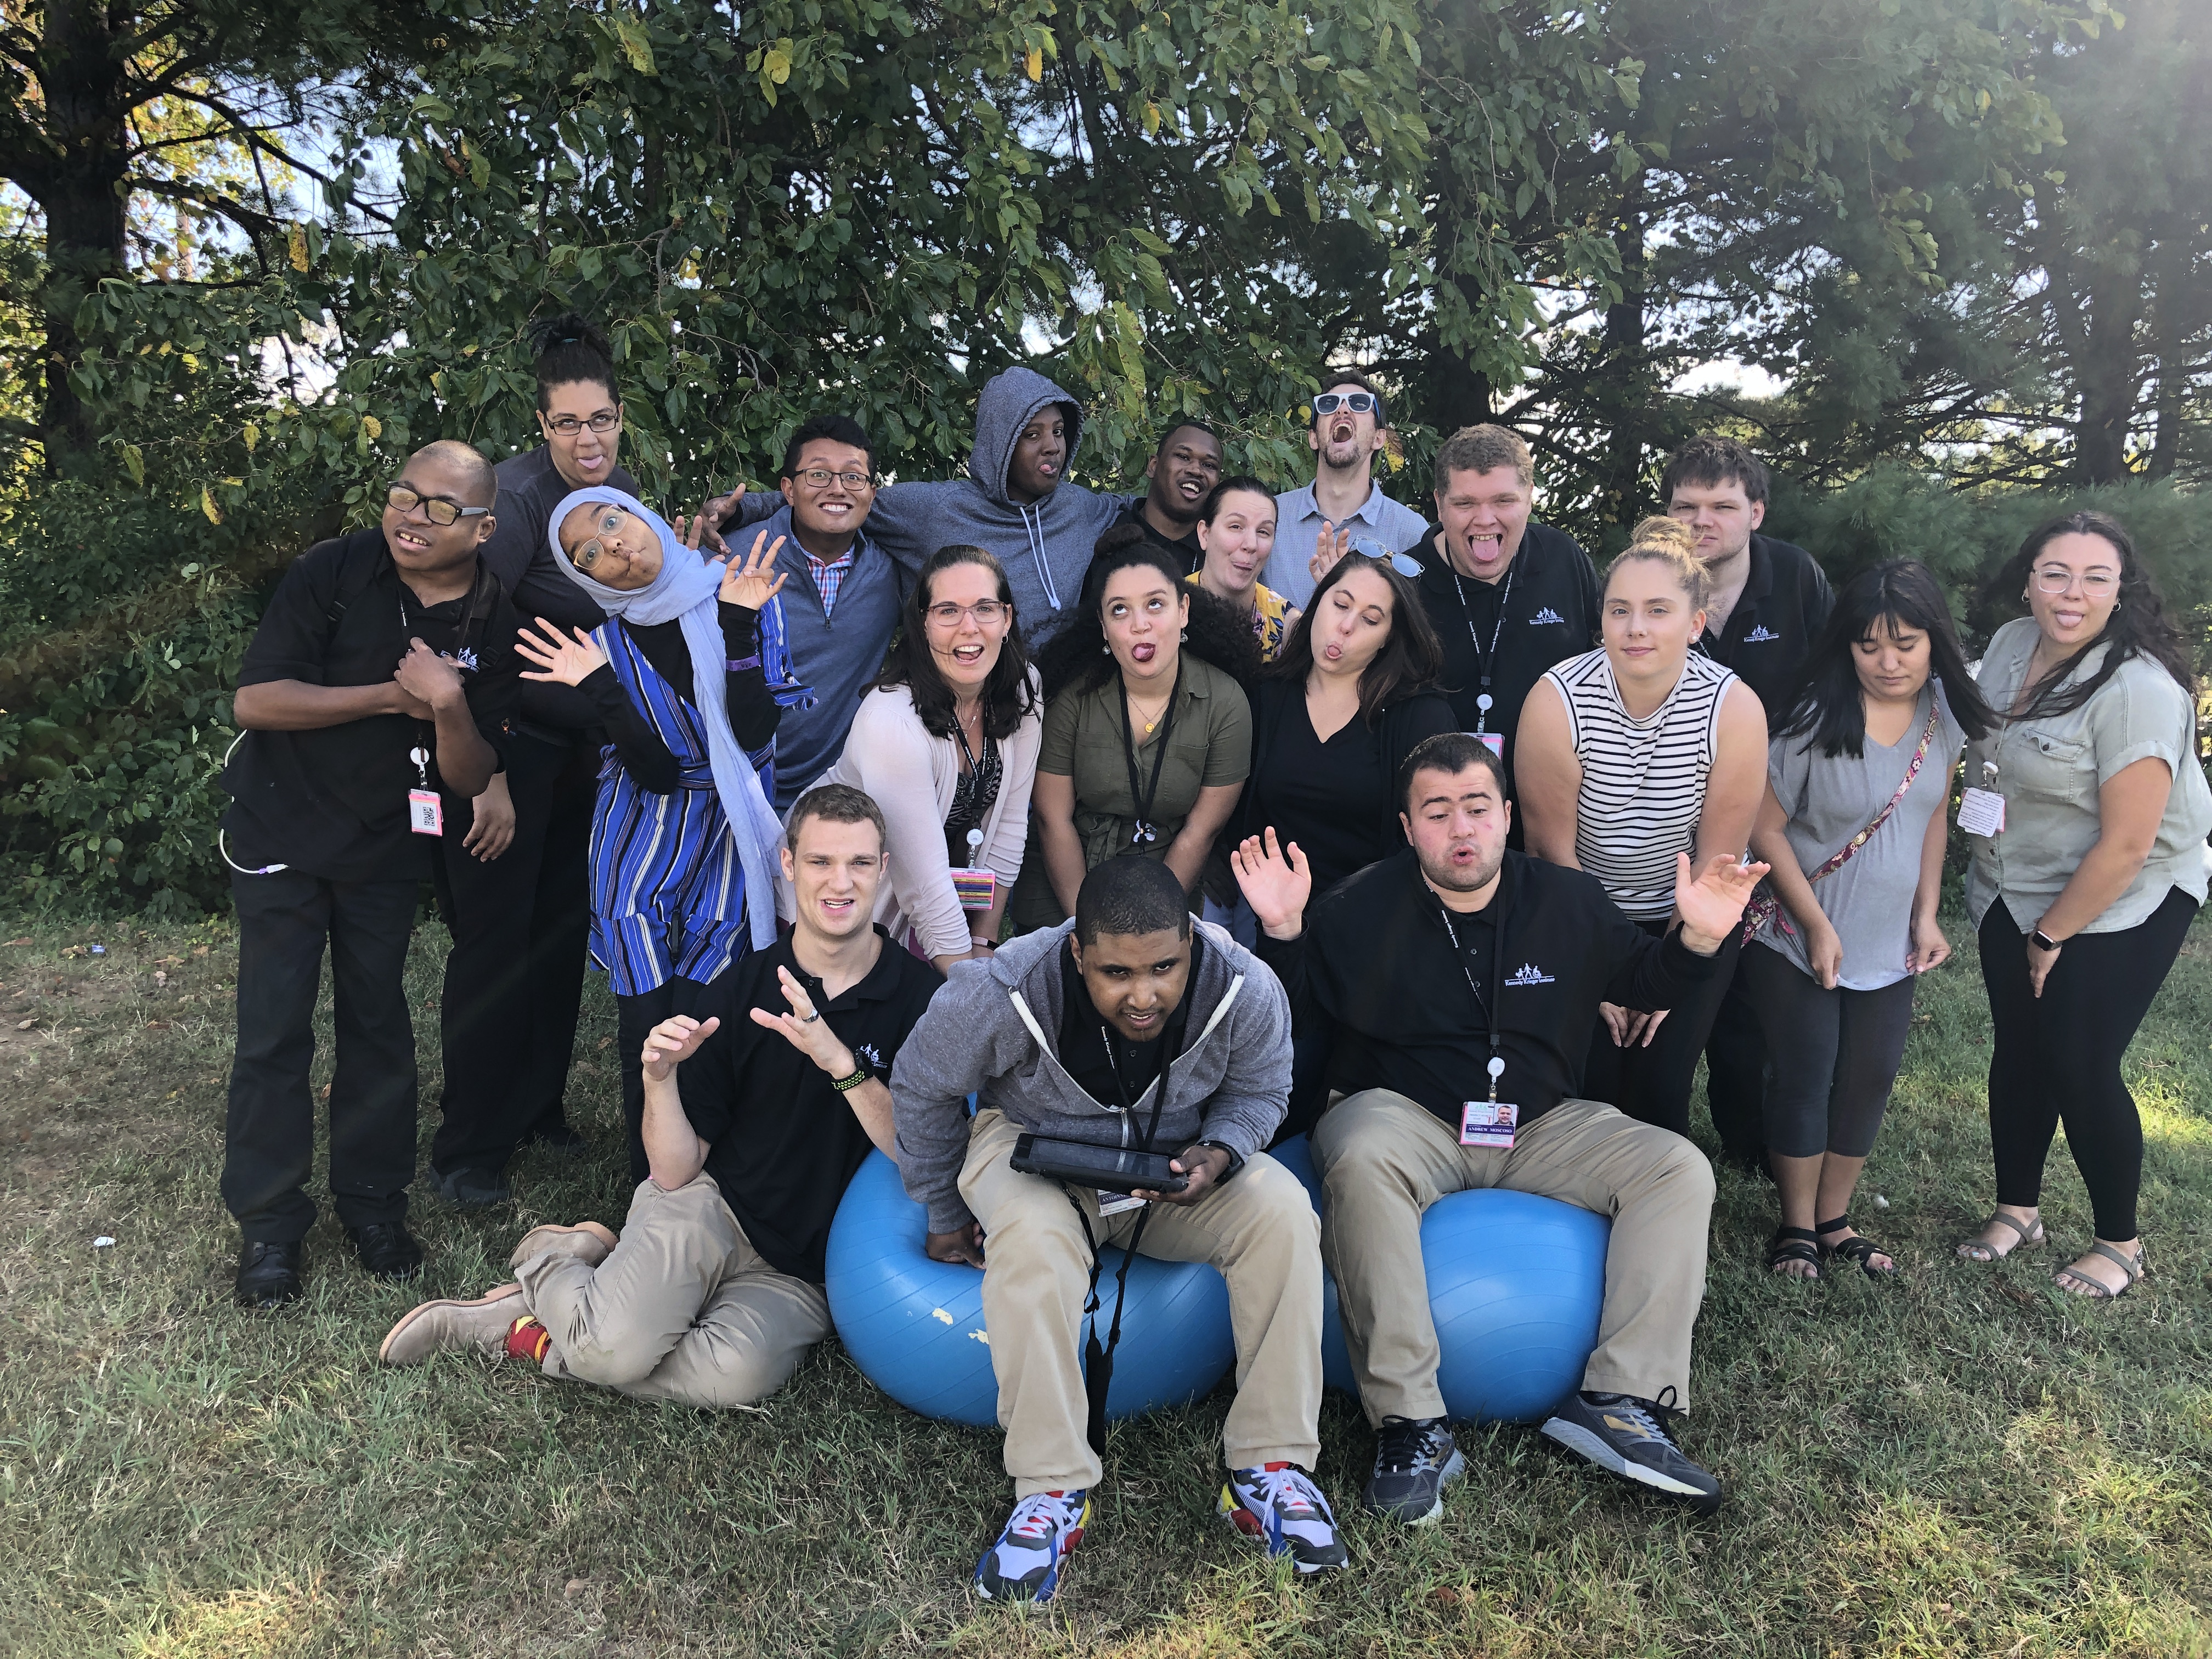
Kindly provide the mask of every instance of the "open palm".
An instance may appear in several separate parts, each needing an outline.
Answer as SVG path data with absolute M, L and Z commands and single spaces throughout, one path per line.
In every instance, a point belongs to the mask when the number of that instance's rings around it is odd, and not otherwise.
M 515 644 L 516 653 L 536 665 L 538 672 L 522 671 L 519 678 L 537 682 L 555 682 L 575 687 L 609 660 L 594 639 L 581 628 L 573 629 L 574 639 L 564 639 L 554 624 L 541 617 L 535 625 L 544 631 L 542 638 L 527 625 L 518 631 Z
M 719 599 L 722 602 L 756 611 L 763 610 L 785 583 L 788 573 L 775 571 L 775 559 L 782 544 L 782 537 L 765 547 L 766 532 L 757 534 L 750 553 L 742 562 L 733 555 L 723 562 Z

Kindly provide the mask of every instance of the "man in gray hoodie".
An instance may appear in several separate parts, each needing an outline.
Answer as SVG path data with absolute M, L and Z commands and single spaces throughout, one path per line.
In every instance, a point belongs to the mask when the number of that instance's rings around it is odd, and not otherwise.
M 1018 623 L 1031 651 L 1058 632 L 1079 605 L 1082 582 L 1099 536 L 1118 521 L 1133 498 L 1099 493 L 1065 481 L 1068 466 L 1079 448 L 1085 418 L 1079 403 L 1042 374 L 1016 366 L 993 377 L 981 390 L 968 479 L 901 482 L 878 491 L 867 521 L 867 536 L 910 574 L 945 545 L 972 544 L 994 553 L 1006 570 Z M 786 505 L 780 493 L 751 491 L 740 499 L 723 496 L 708 505 L 721 532 L 766 518 Z
M 929 1254 L 983 1268 L 982 1301 L 1016 1503 L 1004 1531 L 978 1564 L 974 1582 L 986 1599 L 1049 1600 L 1062 1559 L 1080 1538 L 1103 1463 L 1086 1434 L 1087 1389 L 1077 1346 L 1097 1247 L 1113 1243 L 1160 1259 L 1209 1261 L 1227 1280 L 1239 1389 L 1223 1430 L 1230 1474 L 1217 1507 L 1231 1523 L 1306 1574 L 1346 1564 L 1328 1504 L 1305 1473 L 1318 1455 L 1322 1279 L 1315 1211 L 1295 1176 L 1261 1151 L 1285 1115 L 1291 1070 L 1289 1004 L 1274 975 L 1220 928 L 1191 920 L 1179 880 L 1156 860 L 1118 857 L 1088 873 L 1071 921 L 1010 941 L 988 963 L 960 964 L 901 1048 L 890 1081 L 898 1158 L 907 1192 L 928 1209 Z M 1172 1170 L 1188 1179 L 1182 1192 L 1139 1194 L 1137 1205 L 1012 1169 L 1009 1158 L 1023 1132 L 1097 1145 L 1173 1152 Z

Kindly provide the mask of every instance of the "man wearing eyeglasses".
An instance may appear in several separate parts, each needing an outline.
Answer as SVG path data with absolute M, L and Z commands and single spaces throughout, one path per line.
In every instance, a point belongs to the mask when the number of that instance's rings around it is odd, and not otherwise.
M 784 538 L 777 566 L 789 574 L 780 595 L 793 679 L 812 689 L 813 702 L 787 707 L 776 732 L 775 805 L 781 813 L 838 760 L 863 696 L 872 683 L 897 622 L 902 598 L 900 574 L 890 558 L 864 531 L 877 499 L 873 445 L 864 428 L 848 416 L 829 412 L 811 416 L 794 431 L 786 447 L 779 480 L 783 505 L 759 526 L 770 539 Z
M 222 1193 L 243 1235 L 235 1292 L 247 1307 L 271 1309 L 301 1294 L 302 1243 L 317 1212 L 306 1192 L 314 1145 L 313 1015 L 325 947 L 332 963 L 337 1047 L 330 1088 L 330 1185 L 336 1209 L 364 1269 L 380 1279 L 405 1279 L 419 1270 L 422 1254 L 404 1224 L 416 1142 L 416 1061 L 403 969 L 430 846 L 459 829 L 447 822 L 443 799 L 481 795 L 501 762 L 495 738 L 517 692 L 514 613 L 478 552 L 495 526 L 495 474 L 471 447 L 447 440 L 417 451 L 389 488 L 380 524 L 310 548 L 287 569 L 245 654 L 234 712 L 242 734 L 222 779 L 232 797 L 217 844 L 230 869 L 240 929 L 235 1055 L 229 1091 Z
M 1311 568 L 1325 527 L 1352 544 L 1377 556 L 1408 548 L 1418 539 L 1425 525 L 1421 514 L 1385 496 L 1373 479 L 1374 457 L 1385 447 L 1389 423 L 1383 395 L 1362 374 L 1341 373 L 1324 376 L 1324 389 L 1311 400 L 1308 441 L 1317 459 L 1314 483 L 1278 496 L 1278 526 L 1273 551 L 1261 579 L 1263 584 L 1299 609 L 1307 606 L 1321 573 Z

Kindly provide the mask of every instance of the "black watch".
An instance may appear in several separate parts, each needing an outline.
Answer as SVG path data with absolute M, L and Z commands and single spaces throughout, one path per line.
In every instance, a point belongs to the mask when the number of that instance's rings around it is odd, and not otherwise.
M 2052 939 L 2039 927 L 2033 931 L 2030 936 L 2031 941 L 2037 948 L 2046 952 L 2057 952 L 2061 948 L 2063 942 Z
M 1235 1149 L 1216 1140 L 1200 1140 L 1192 1144 L 1221 1151 L 1228 1157 L 1229 1164 L 1218 1180 L 1224 1182 L 1239 1171 L 1246 1161 Z

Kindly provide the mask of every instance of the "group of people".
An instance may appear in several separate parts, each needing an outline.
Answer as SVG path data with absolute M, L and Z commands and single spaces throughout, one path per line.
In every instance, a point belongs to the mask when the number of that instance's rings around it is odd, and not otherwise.
M 1463 1463 L 1445 1417 L 1420 1261 L 1421 1212 L 1449 1192 L 1494 1186 L 1560 1199 L 1612 1218 L 1596 1350 L 1541 1431 L 1604 1470 L 1704 1508 L 1722 1488 L 1680 1445 L 1715 1177 L 1686 1133 L 1698 1055 L 1723 1155 L 1772 1175 L 1781 1213 L 1766 1263 L 1778 1274 L 1897 1271 L 1849 1209 L 1902 1058 L 1915 978 L 1949 956 L 1937 919 L 1953 775 L 1965 753 L 1968 890 L 1992 1012 L 1996 1210 L 1958 1254 L 1981 1261 L 2043 1243 L 2039 1182 L 2060 1121 L 2095 1206 L 2095 1237 L 2057 1283 L 2109 1298 L 2140 1278 L 2140 1129 L 2118 1064 L 2203 898 L 2211 817 L 2182 641 L 2122 526 L 2082 513 L 2039 529 L 1999 579 L 2026 605 L 1970 673 L 1942 590 L 1917 562 L 1883 563 L 1835 592 L 1804 550 L 1761 534 L 1769 476 L 1733 439 L 1693 439 L 1603 577 L 1572 538 L 1534 522 L 1530 452 L 1499 426 L 1459 431 L 1437 452 L 1431 521 L 1376 487 L 1388 405 L 1362 375 L 1328 374 L 1310 406 L 1315 481 L 1287 494 L 1225 471 L 1219 438 L 1194 419 L 1169 422 L 1137 498 L 1070 483 L 1083 410 L 1042 375 L 1013 368 L 982 387 L 968 479 L 883 484 L 866 431 L 832 412 L 792 434 L 774 492 L 735 491 L 671 520 L 645 505 L 619 462 L 623 403 L 604 340 L 566 318 L 538 343 L 540 448 L 493 466 L 465 443 L 432 442 L 391 483 L 381 523 L 303 554 L 279 585 L 242 668 L 222 840 L 240 911 L 239 1025 L 222 1193 L 242 1231 L 239 1298 L 270 1309 L 300 1294 L 313 1130 L 312 1010 L 326 949 L 337 1004 L 328 1182 L 363 1267 L 401 1280 L 422 1261 L 404 1219 L 417 1132 L 413 1033 L 400 970 L 425 874 L 452 934 L 441 1007 L 446 1086 L 429 1180 L 453 1204 L 498 1203 L 523 1144 L 577 1145 L 562 1106 L 587 953 L 616 994 L 632 1198 L 620 1232 L 592 1219 L 526 1234 L 508 1285 L 413 1309 L 383 1343 L 388 1364 L 473 1350 L 647 1398 L 729 1407 L 771 1395 L 831 1328 L 823 1276 L 830 1218 L 872 1147 L 895 1159 L 938 1260 L 979 1268 L 1014 1509 L 974 1575 L 988 1598 L 1048 1599 L 1088 1519 L 1102 1449 L 1078 1337 L 1106 1243 L 1221 1270 L 1237 1356 L 1219 1512 L 1305 1573 L 1347 1559 L 1316 1465 L 1324 1266 L 1376 1446 L 1364 1506 L 1408 1525 L 1434 1520 Z M 1015 1168 L 1024 1134 L 1165 1153 L 1175 1189 L 1105 1194 Z M 1322 1209 L 1267 1149 L 1310 1132 Z

